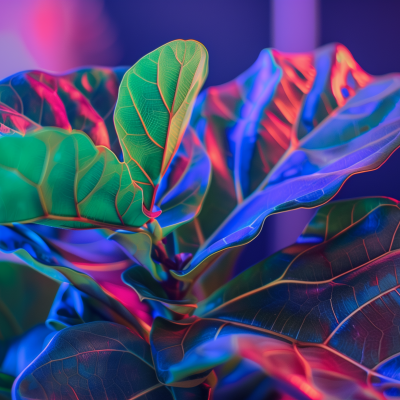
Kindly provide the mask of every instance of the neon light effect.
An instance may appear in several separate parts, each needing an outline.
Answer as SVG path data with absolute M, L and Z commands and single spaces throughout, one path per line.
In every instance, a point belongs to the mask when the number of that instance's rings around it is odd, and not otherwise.
M 13 399 L 112 398 L 117 400 L 144 397 L 177 400 L 225 398 L 304 400 L 376 399 L 387 400 L 399 396 L 400 330 L 400 205 L 397 199 L 379 197 L 332 201 L 350 176 L 378 169 L 400 146 L 400 76 L 373 77 L 364 72 L 343 45 L 329 45 L 310 53 L 292 55 L 264 49 L 253 66 L 231 82 L 199 92 L 208 71 L 208 51 L 199 42 L 176 40 L 154 50 L 130 68 L 85 68 L 58 75 L 36 71 L 22 72 L 0 81 L 0 368 L 0 396 Z M 319 208 L 295 243 L 258 262 L 248 261 L 249 242 L 256 238 L 268 216 L 299 208 Z M 49 33 L 59 28 L 53 23 L 35 28 L 43 46 L 52 46 Z M 34 17 L 43 22 L 56 12 L 43 0 Z

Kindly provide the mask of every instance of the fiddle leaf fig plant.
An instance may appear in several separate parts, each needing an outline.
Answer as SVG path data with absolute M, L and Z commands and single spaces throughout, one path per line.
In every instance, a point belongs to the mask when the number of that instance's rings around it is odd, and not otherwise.
M 0 380 L 0 399 L 145 399 L 204 400 L 220 398 L 326 400 L 353 399 L 390 399 L 400 397 L 399 286 L 400 214 L 398 200 L 381 197 L 331 201 L 350 176 L 378 169 L 400 145 L 400 76 L 371 77 L 360 68 L 344 45 L 328 45 L 311 53 L 291 55 L 268 49 L 262 51 L 254 65 L 233 81 L 200 92 L 208 73 L 208 52 L 202 44 L 193 40 L 174 40 L 149 53 L 130 68 L 87 68 L 56 76 L 35 70 L 16 74 L 0 82 L 0 249 L 3 284 L 26 285 L 11 297 L 10 290 L 0 291 Z M 264 246 L 259 236 L 268 217 L 300 208 L 318 208 L 315 214 L 295 243 L 255 262 L 245 256 L 254 243 Z M 42 310 L 35 318 L 28 318 L 35 308 Z M 24 289 L 30 280 L 36 291 Z M 45 302 L 47 319 L 41 316 Z

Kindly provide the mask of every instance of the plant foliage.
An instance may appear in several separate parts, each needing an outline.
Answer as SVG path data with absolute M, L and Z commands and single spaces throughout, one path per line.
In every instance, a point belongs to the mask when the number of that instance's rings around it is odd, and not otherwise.
M 308 54 L 289 55 L 264 49 L 254 65 L 230 83 L 200 91 L 208 72 L 208 52 L 200 42 L 177 40 L 164 45 L 140 59 L 132 68 L 86 68 L 58 76 L 36 71 L 21 72 L 0 82 L 0 323 L 0 399 L 144 399 L 199 400 L 217 398 L 340 400 L 392 399 L 400 397 L 400 230 L 400 208 L 397 200 L 381 197 L 331 201 L 349 177 L 379 168 L 400 145 L 400 78 L 396 75 L 373 77 L 363 71 L 343 45 L 329 45 Z M 269 216 L 300 208 L 319 208 L 295 243 L 255 263 L 243 256 Z M 241 273 L 233 272 L 239 259 Z

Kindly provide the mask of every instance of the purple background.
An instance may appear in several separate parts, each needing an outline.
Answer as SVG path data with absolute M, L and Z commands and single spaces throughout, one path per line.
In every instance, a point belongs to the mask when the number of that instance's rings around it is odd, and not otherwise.
M 123 50 L 119 63 L 130 65 L 145 54 L 168 41 L 178 38 L 193 38 L 205 44 L 210 53 L 210 71 L 206 86 L 220 84 L 230 80 L 245 70 L 254 62 L 262 48 L 272 46 L 271 4 L 269 0 L 148 0 L 144 1 L 130 0 L 106 0 L 105 5 L 109 17 L 115 24 L 119 41 Z M 396 0 L 321 0 L 319 7 L 319 45 L 335 42 L 339 42 L 347 46 L 357 61 L 369 74 L 381 74 L 400 71 L 400 40 L 399 28 L 400 2 Z M 286 33 L 293 36 L 299 33 L 290 31 Z M 301 4 L 309 1 L 294 0 Z

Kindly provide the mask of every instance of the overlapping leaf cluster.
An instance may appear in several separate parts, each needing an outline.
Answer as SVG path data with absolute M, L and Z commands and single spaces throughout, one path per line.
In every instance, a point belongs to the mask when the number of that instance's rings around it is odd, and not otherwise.
M 351 175 L 377 169 L 400 145 L 400 78 L 396 75 L 372 78 L 358 66 L 346 48 L 340 45 L 327 46 L 309 54 L 289 55 L 264 49 L 254 65 L 232 82 L 203 91 L 196 100 L 207 74 L 208 53 L 200 42 L 178 40 L 157 48 L 128 69 L 84 69 L 60 76 L 34 71 L 17 74 L 0 83 L 0 249 L 4 255 L 0 272 L 0 398 L 11 399 L 173 399 L 178 400 L 219 398 L 352 399 L 388 399 L 400 396 L 400 282 L 400 208 L 396 199 L 370 198 L 329 202 Z M 294 244 L 253 265 L 243 256 L 248 243 L 257 237 L 269 215 L 297 209 L 321 207 Z M 244 263 L 238 276 L 236 261 Z M 24 288 L 25 295 L 9 287 Z

